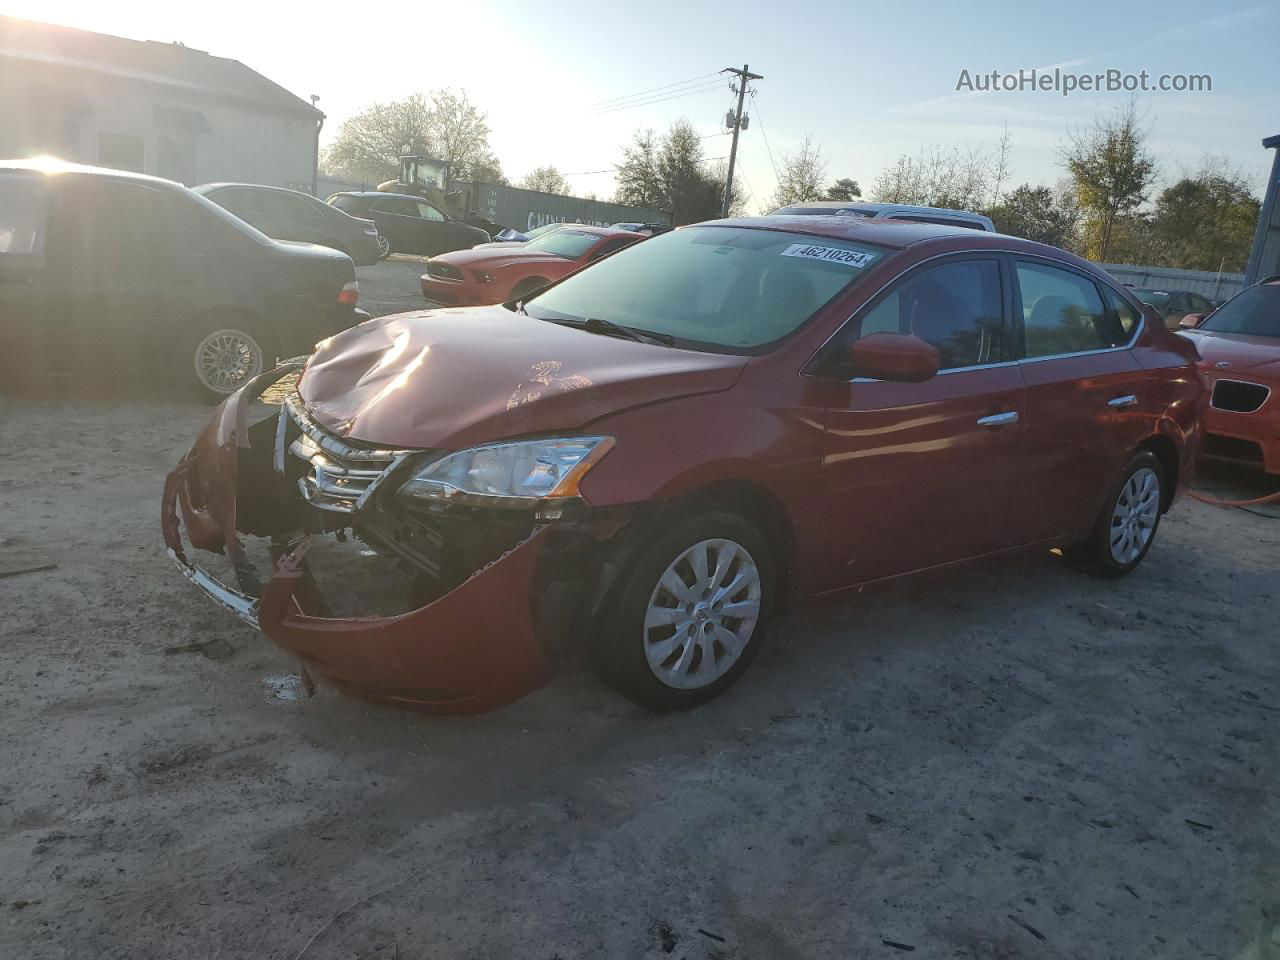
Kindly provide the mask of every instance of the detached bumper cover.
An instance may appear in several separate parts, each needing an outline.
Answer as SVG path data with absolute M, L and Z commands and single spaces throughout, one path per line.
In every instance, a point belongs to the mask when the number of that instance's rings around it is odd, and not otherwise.
M 443 712 L 480 712 L 510 703 L 546 682 L 554 667 L 539 638 L 535 620 L 535 581 L 548 530 L 543 527 L 445 594 L 417 610 L 391 617 L 334 618 L 321 615 L 324 604 L 303 566 L 310 538 L 291 543 L 277 562 L 271 578 L 259 592 L 244 557 L 237 530 L 238 459 L 248 447 L 247 407 L 259 393 L 298 366 L 266 373 L 226 400 L 191 450 L 166 478 L 160 522 L 168 551 L 187 578 L 210 597 L 340 687 L 358 695 Z M 193 547 L 225 553 L 240 576 L 242 590 L 227 585 L 188 560 L 181 537 L 184 528 Z M 272 451 L 254 451 L 269 458 Z

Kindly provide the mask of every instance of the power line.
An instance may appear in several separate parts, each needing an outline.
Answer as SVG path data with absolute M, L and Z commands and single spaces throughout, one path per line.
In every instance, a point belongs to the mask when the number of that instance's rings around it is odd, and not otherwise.
M 610 98 L 589 104 L 592 108 L 605 106 L 620 101 L 638 98 L 646 95 L 700 81 L 719 76 L 718 71 L 707 74 L 626 95 Z
M 705 85 L 665 96 L 651 98 L 609 107 L 591 112 L 594 116 L 658 103 L 682 97 L 705 93 L 720 87 L 722 81 L 714 80 Z
M 777 166 L 772 153 L 770 145 L 759 108 L 757 99 L 753 91 L 751 94 L 752 103 L 756 113 L 756 119 L 760 126 L 761 131 L 775 175 L 775 179 L 780 183 L 781 179 Z

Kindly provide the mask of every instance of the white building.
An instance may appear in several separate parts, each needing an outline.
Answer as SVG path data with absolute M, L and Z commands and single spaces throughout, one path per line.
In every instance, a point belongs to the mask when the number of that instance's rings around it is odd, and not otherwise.
M 177 44 L 138 41 L 0 16 L 0 159 L 19 159 L 46 154 L 77 162 L 132 170 L 192 184 L 216 181 L 250 182 L 313 191 L 318 136 L 324 115 L 313 106 L 243 64 Z

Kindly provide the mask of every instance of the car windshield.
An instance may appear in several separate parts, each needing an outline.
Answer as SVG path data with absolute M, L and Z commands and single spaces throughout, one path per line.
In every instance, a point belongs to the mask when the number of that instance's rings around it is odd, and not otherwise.
M 1280 338 L 1280 284 L 1261 284 L 1248 288 L 1216 310 L 1197 329 L 1208 331 Z
M 526 304 L 527 313 L 541 319 L 603 320 L 672 337 L 678 346 L 725 352 L 749 352 L 790 334 L 888 253 L 880 247 L 829 238 L 741 227 L 697 226 L 670 232 L 630 247 L 562 281 Z
M 1150 289 L 1133 289 L 1132 292 L 1134 296 L 1142 302 L 1150 304 L 1160 310 L 1169 304 L 1172 294 L 1168 292 Z
M 588 233 L 566 229 L 560 229 L 542 235 L 533 239 L 526 245 L 526 249 L 537 250 L 567 259 L 576 260 L 584 254 L 600 240 L 600 235 L 593 233 Z
M 546 234 L 562 229 L 566 225 L 562 223 L 550 223 L 523 233 L 530 241 Z

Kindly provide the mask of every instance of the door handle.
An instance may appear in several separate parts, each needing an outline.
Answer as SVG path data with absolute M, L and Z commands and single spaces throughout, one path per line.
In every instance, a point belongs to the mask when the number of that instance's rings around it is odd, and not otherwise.
M 984 426 L 1001 426 L 1016 423 L 1019 419 L 1019 414 L 1015 411 L 1011 411 L 987 416 L 980 418 L 976 421 L 977 425 Z
M 1114 398 L 1108 401 L 1108 405 L 1115 408 L 1123 408 L 1138 405 L 1138 398 L 1134 395 L 1127 395 Z

